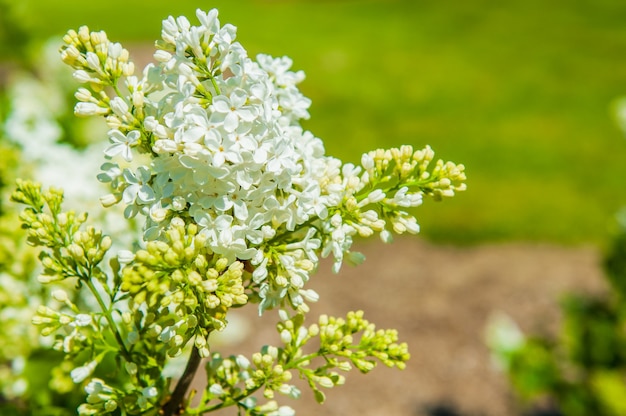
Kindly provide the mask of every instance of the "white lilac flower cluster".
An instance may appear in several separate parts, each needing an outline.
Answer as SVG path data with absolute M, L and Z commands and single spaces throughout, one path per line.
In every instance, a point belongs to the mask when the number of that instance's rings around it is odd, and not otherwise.
M 432 173 L 425 170 L 433 155 L 429 148 L 415 153 L 411 147 L 371 152 L 362 157 L 362 166 L 344 165 L 337 159 L 325 155 L 322 141 L 301 127 L 300 120 L 308 118 L 310 101 L 296 87 L 305 74 L 291 71 L 291 59 L 260 55 L 253 61 L 236 39 L 236 28 L 230 24 L 220 25 L 217 10 L 195 13 L 201 25 L 193 26 L 184 16 L 163 21 L 162 40 L 157 43 L 156 64 L 149 64 L 138 77 L 127 50 L 107 39 L 105 32 L 90 32 L 86 27 L 67 33 L 62 51 L 63 61 L 75 68 L 74 77 L 85 85 L 77 93 L 76 113 L 83 116 L 102 115 L 108 120 L 110 145 L 104 152 L 107 159 L 98 178 L 109 185 L 112 192 L 100 199 L 106 207 L 122 201 L 126 217 L 145 216 L 144 239 L 160 240 L 174 217 L 197 224 L 211 251 L 232 261 L 245 261 L 262 310 L 281 304 L 285 298 L 295 307 L 306 308 L 304 299 L 314 300 L 317 295 L 303 286 L 318 263 L 318 255 L 334 254 L 337 272 L 346 253 L 356 262 L 360 256 L 350 252 L 353 235 L 369 236 L 379 231 L 384 240 L 390 240 L 390 231 L 417 233 L 419 228 L 414 217 L 403 209 L 420 205 L 424 193 L 447 197 L 465 188 L 463 166 L 439 161 Z M 111 85 L 116 94 L 109 97 Z

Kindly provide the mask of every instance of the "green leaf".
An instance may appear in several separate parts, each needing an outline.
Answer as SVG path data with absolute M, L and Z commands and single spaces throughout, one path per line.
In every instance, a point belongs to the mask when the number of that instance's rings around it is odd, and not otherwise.
M 320 404 L 324 403 L 325 399 L 326 399 L 325 395 L 322 391 L 318 390 L 314 390 L 314 395 L 316 402 Z
M 591 385 L 594 393 L 600 402 L 602 407 L 607 411 L 607 415 L 617 416 L 626 414 L 626 389 L 626 385 L 624 384 L 623 375 L 616 371 L 601 371 L 594 373 L 591 377 Z

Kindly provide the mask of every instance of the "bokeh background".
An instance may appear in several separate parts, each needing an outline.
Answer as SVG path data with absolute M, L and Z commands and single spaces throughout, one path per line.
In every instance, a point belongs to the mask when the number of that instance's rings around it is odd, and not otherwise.
M 613 232 L 615 214 L 626 205 L 626 124 L 617 117 L 618 103 L 626 93 L 626 4 L 621 0 L 390 0 L 367 1 L 213 0 L 116 0 L 98 1 L 0 0 L 0 79 L 14 69 L 35 64 L 36 71 L 42 44 L 84 24 L 95 30 L 105 30 L 110 39 L 122 42 L 142 63 L 149 59 L 154 40 L 160 37 L 160 21 L 170 15 L 193 16 L 195 9 L 219 8 L 221 21 L 238 26 L 238 38 L 252 57 L 258 53 L 289 56 L 308 77 L 299 87 L 313 102 L 305 127 L 324 140 L 328 153 L 347 161 L 357 162 L 362 152 L 379 147 L 432 145 L 438 157 L 466 164 L 468 190 L 443 203 L 426 203 L 416 211 L 422 230 L 420 239 L 401 240 L 394 246 L 361 245 L 370 265 L 343 270 L 343 277 L 330 276 L 326 266 L 312 284 L 323 296 L 312 312 L 338 314 L 361 307 L 380 327 L 397 327 L 411 347 L 412 360 L 402 376 L 384 369 L 363 379 L 350 375 L 346 390 L 336 389 L 321 414 L 315 404 L 305 408 L 303 415 L 451 415 L 454 407 L 465 415 L 520 415 L 504 378 L 492 369 L 483 331 L 494 310 L 509 314 L 526 329 L 545 327 L 554 332 L 558 318 L 557 298 L 568 290 L 603 290 L 599 256 Z M 275 342 L 272 320 L 267 324 L 254 324 L 256 343 L 233 345 L 233 352 L 254 351 L 262 341 Z
M 585 242 L 602 243 L 607 235 L 607 223 L 626 200 L 623 184 L 626 176 L 626 141 L 612 115 L 614 102 L 626 92 L 626 4 L 618 0 L 449 0 L 320 1 L 256 0 L 187 0 L 167 1 L 109 0 L 104 2 L 25 0 L 3 6 L 0 31 L 5 33 L 0 46 L 0 59 L 6 61 L 37 53 L 31 40 L 45 40 L 82 25 L 105 30 L 111 39 L 121 41 L 133 51 L 147 47 L 160 35 L 160 21 L 171 14 L 193 16 L 194 9 L 219 7 L 221 20 L 238 26 L 238 38 L 251 54 L 289 55 L 308 76 L 300 88 L 314 101 L 306 127 L 325 141 L 328 153 L 348 161 L 357 161 L 361 153 L 375 147 L 388 147 L 408 143 L 418 147 L 429 143 L 440 157 L 467 165 L 469 192 L 447 203 L 420 207 L 419 216 L 425 238 L 441 242 L 468 243 L 511 240 L 544 241 L 572 244 Z

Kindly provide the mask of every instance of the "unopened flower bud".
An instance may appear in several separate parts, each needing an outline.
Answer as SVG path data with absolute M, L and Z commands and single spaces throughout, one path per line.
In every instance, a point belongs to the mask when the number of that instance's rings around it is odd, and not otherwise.
M 103 207 L 107 208 L 112 206 L 120 202 L 120 197 L 113 194 L 107 194 L 100 197 L 100 203 L 101 203 Z
M 75 94 L 75 98 L 79 101 L 84 102 L 90 102 L 93 98 L 92 94 L 91 93 L 88 89 L 84 88 L 79 88 Z
M 45 336 L 49 336 L 53 334 L 56 330 L 56 328 L 54 327 L 46 327 L 41 329 L 41 335 Z
M 94 103 L 88 102 L 80 102 L 75 105 L 74 112 L 77 116 L 85 116 L 104 115 L 108 113 L 109 109 L 101 107 Z
M 285 329 L 281 331 L 280 335 L 281 339 L 284 344 L 288 344 L 291 342 L 292 338 L 291 333 L 286 329 Z
M 328 388 L 332 388 L 334 385 L 334 384 L 330 378 L 325 376 L 321 376 L 323 377 L 313 377 L 314 380 L 322 387 Z
M 173 56 L 169 53 L 163 50 L 158 50 L 154 53 L 153 57 L 159 62 L 165 62 L 169 61 L 172 57 Z
M 79 260 L 84 259 L 85 255 L 84 250 L 78 245 L 74 243 L 68 246 L 68 250 L 71 255 L 74 259 Z
M 110 248 L 112 244 L 112 240 L 110 236 L 105 236 L 101 239 L 100 244 L 100 246 L 101 250 L 106 251 Z
M 77 82 L 82 83 L 86 83 L 91 81 L 92 79 L 88 72 L 84 70 L 78 70 L 73 73 L 74 78 Z
M 108 412 L 112 412 L 116 410 L 118 405 L 117 406 L 117 402 L 114 400 L 108 400 L 105 402 L 104 409 L 104 410 Z
M 56 301 L 63 303 L 67 301 L 68 297 L 67 292 L 61 289 L 57 289 L 52 292 L 51 295 Z
M 239 367 L 244 370 L 248 369 L 250 365 L 250 363 L 248 359 L 244 356 L 242 355 L 238 355 L 236 358 L 236 362 Z
M 60 278 L 56 276 L 43 275 L 39 275 L 38 277 L 38 281 L 43 284 L 49 283 L 58 280 L 60 280 Z
M 135 258 L 135 253 L 134 255 L 131 251 L 125 250 L 121 250 L 117 252 L 118 261 L 122 264 L 127 264 L 132 262 Z
M 129 108 L 127 104 L 122 98 L 118 97 L 114 97 L 110 102 L 110 106 L 113 111 L 119 116 L 124 116 L 129 112 Z

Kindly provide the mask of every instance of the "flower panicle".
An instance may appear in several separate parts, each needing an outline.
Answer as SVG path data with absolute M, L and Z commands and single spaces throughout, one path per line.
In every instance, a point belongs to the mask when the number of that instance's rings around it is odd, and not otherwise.
M 321 403 L 326 399 L 322 390 L 344 384 L 345 376 L 341 374 L 350 370 L 354 367 L 365 373 L 371 371 L 376 365 L 376 359 L 390 367 L 404 368 L 410 356 L 406 343 L 398 343 L 397 331 L 393 330 L 376 330 L 375 326 L 366 320 L 362 311 L 349 312 L 345 318 L 337 318 L 324 315 L 320 316 L 318 322 L 307 327 L 304 323 L 304 315 L 299 313 L 290 317 L 285 310 L 280 310 L 281 319 L 276 328 L 284 345 L 280 347 L 266 346 L 252 356 L 251 361 L 242 355 L 225 358 L 215 352 L 207 368 L 209 379 L 201 404 L 195 410 L 199 412 L 214 410 L 221 407 L 226 400 L 236 399 L 243 408 L 258 407 L 256 400 L 250 401 L 250 393 L 261 390 L 266 399 L 273 400 L 276 393 L 296 398 L 302 394 L 297 387 L 289 383 L 292 377 L 291 371 L 297 372 L 301 378 L 306 380 L 309 386 L 313 390 L 316 400 Z M 308 343 L 315 338 L 319 339 L 317 350 L 309 351 Z
M 289 303 L 294 309 L 306 312 L 309 295 L 304 286 L 317 266 L 319 256 L 334 256 L 336 272 L 345 259 L 358 265 L 364 258 L 350 249 L 355 236 L 368 237 L 378 233 L 384 241 L 392 241 L 392 233 L 419 233 L 419 226 L 414 216 L 405 209 L 421 205 L 424 194 L 440 200 L 465 189 L 464 165 L 435 161 L 431 147 L 415 151 L 409 146 L 369 152 L 363 155 L 360 166 L 345 164 L 324 154 L 322 141 L 300 127 L 300 120 L 308 118 L 309 101 L 296 87 L 304 78 L 303 71 L 291 71 L 291 58 L 276 58 L 261 54 L 253 60 L 236 40 L 236 27 L 219 22 L 217 10 L 197 11 L 197 26 L 184 17 L 164 19 L 161 38 L 157 44 L 156 63 L 147 66 L 141 78 L 126 76 L 126 95 L 109 97 L 100 89 L 81 88 L 76 95 L 86 113 L 106 116 L 111 131 L 99 180 L 110 186 L 111 193 L 101 199 L 105 206 L 124 204 L 126 218 L 144 217 L 145 240 L 163 240 L 172 220 L 179 217 L 197 226 L 211 252 L 228 259 L 245 261 L 253 267 L 251 294 L 261 311 Z M 91 74 L 119 74 L 107 64 L 110 50 L 124 63 L 128 54 L 111 46 L 105 34 L 83 28 L 68 33 L 62 57 L 80 71 L 92 70 Z

